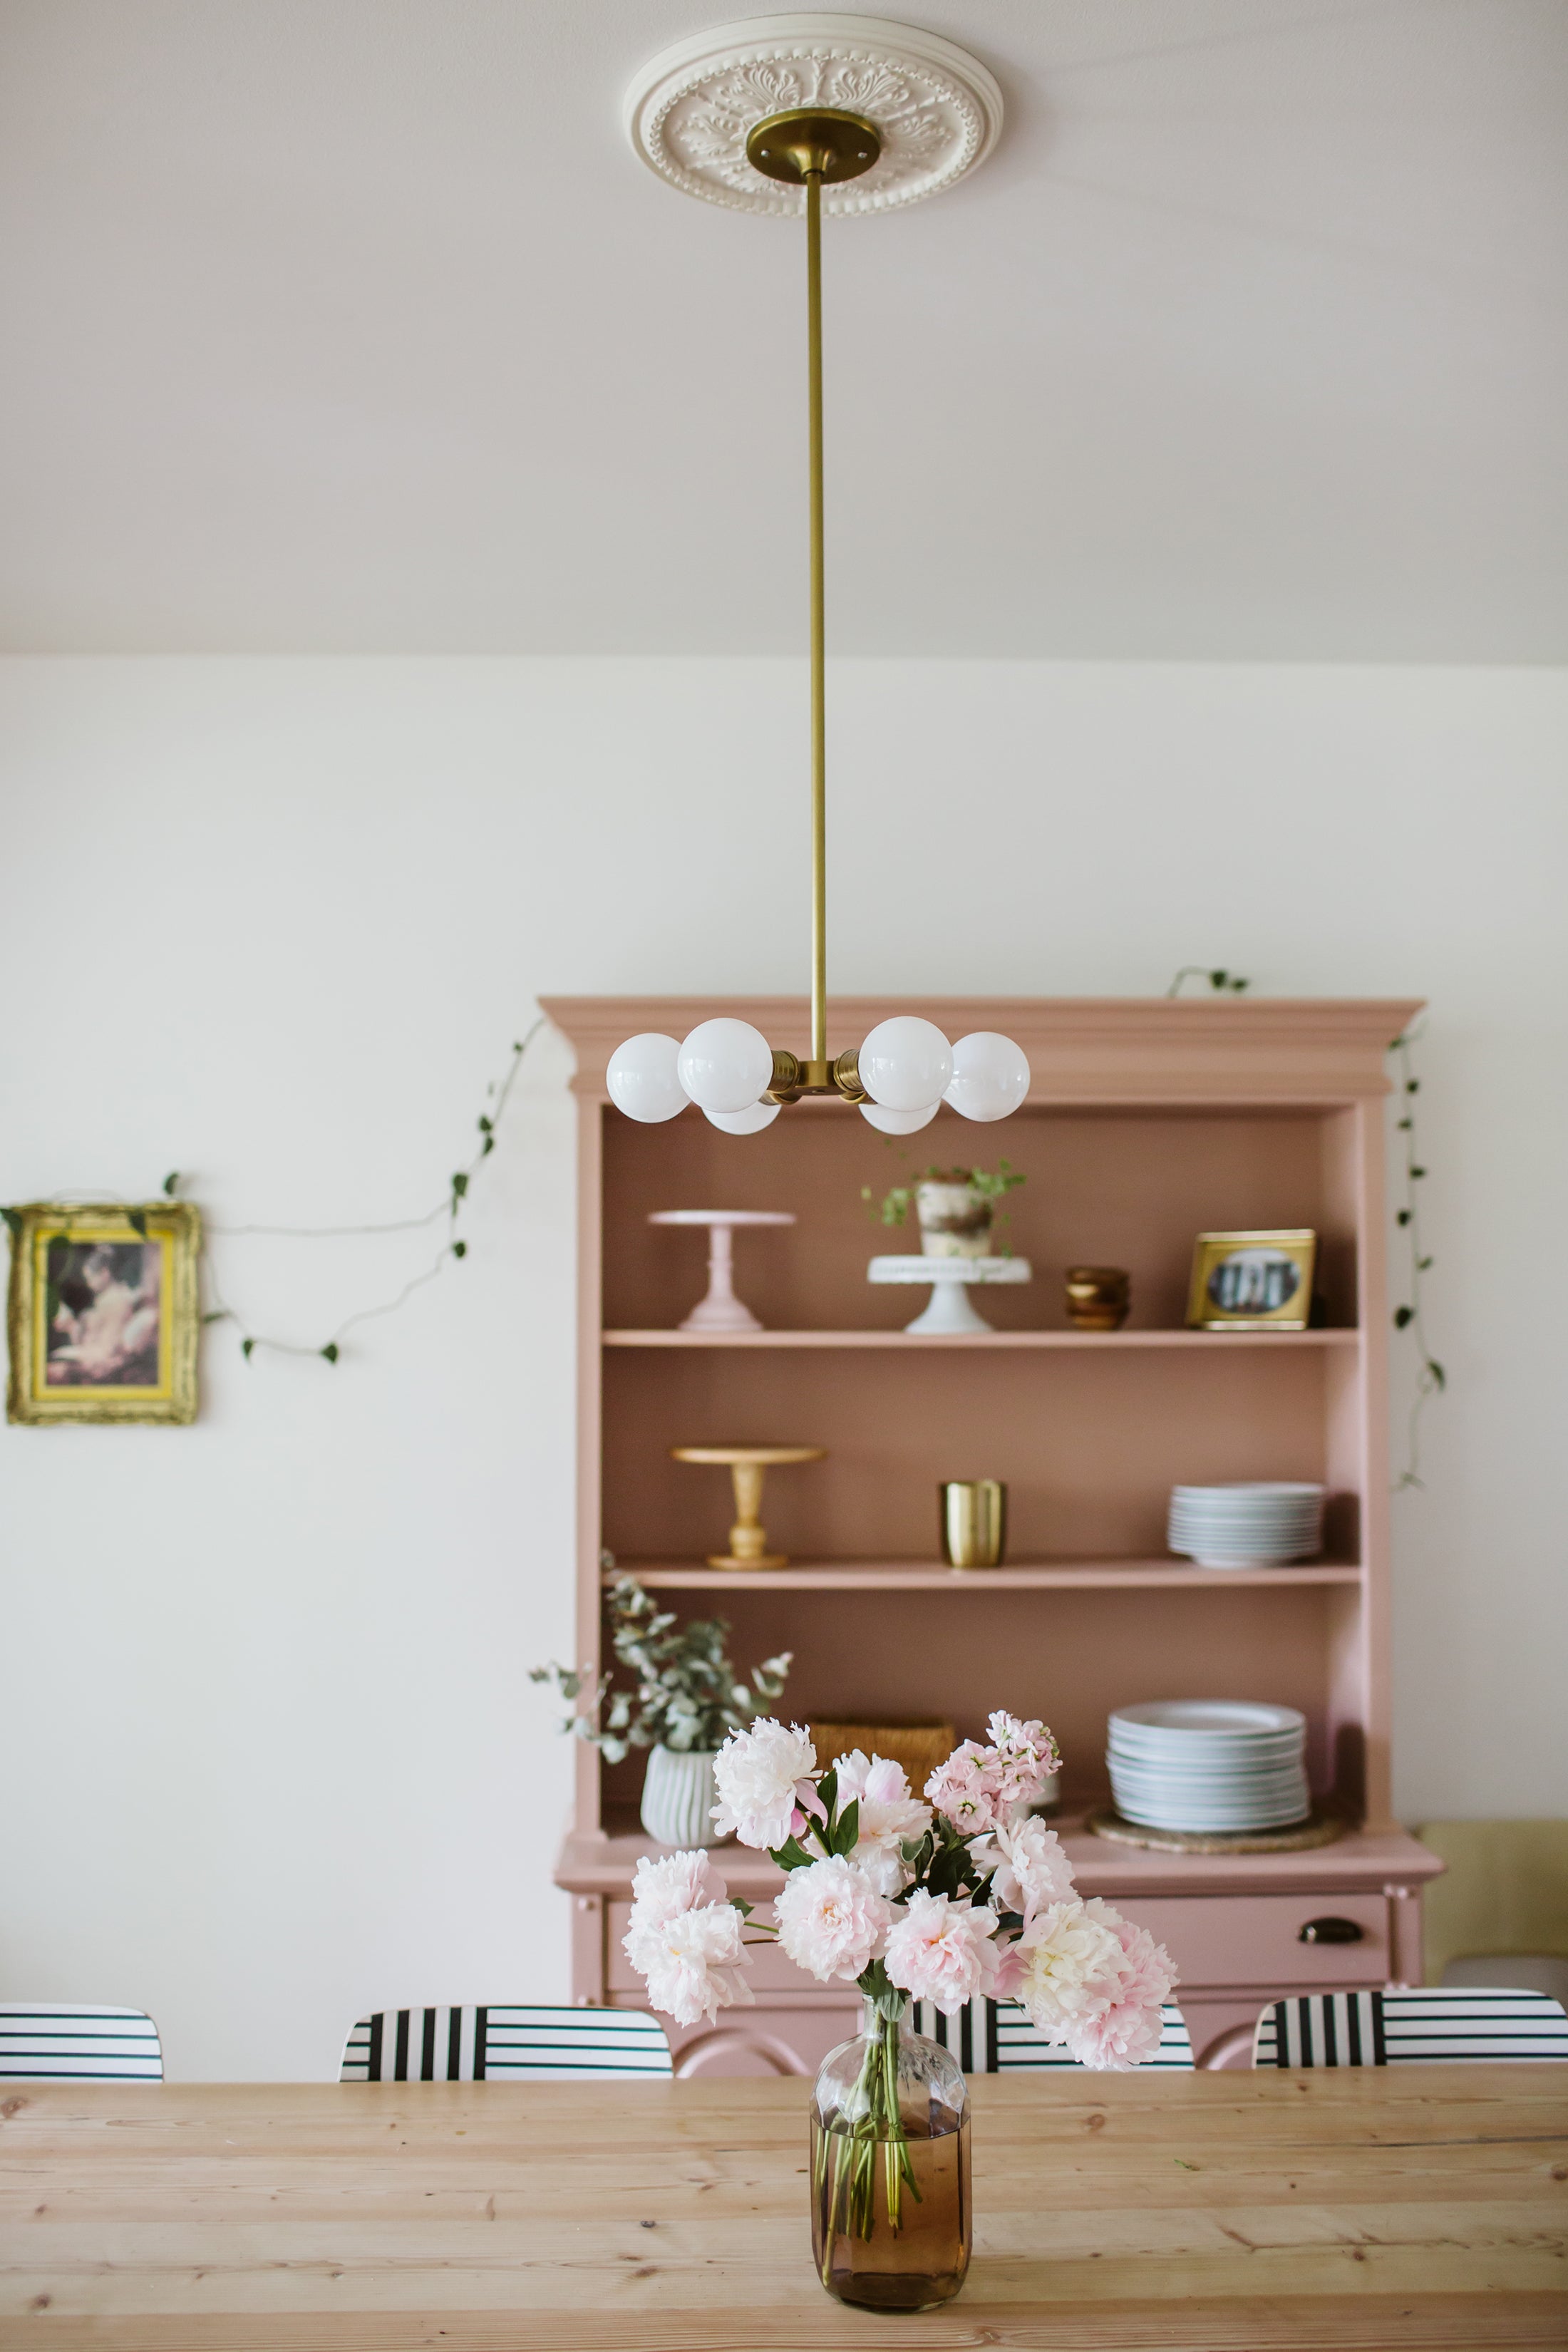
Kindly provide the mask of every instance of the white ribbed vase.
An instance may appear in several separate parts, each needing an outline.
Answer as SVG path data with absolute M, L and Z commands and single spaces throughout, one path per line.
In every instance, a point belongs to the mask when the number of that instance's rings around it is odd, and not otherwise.
M 647 1832 L 661 1843 L 677 1848 L 704 1847 L 720 1843 L 713 1829 L 711 1811 L 717 1801 L 713 1751 L 676 1751 L 656 1743 L 649 1751 L 641 1801 L 641 1823 Z

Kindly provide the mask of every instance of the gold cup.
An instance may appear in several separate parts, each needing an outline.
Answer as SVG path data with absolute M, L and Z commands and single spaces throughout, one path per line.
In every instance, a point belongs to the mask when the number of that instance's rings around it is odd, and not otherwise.
M 992 1479 L 944 1483 L 938 1487 L 942 1559 L 957 1569 L 990 1568 L 1001 1565 L 1005 1546 L 1007 1490 L 1005 1483 Z

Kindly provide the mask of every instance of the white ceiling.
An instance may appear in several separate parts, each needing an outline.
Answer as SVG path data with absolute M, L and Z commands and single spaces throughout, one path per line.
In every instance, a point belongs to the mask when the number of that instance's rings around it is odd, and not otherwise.
M 805 646 L 800 232 L 681 199 L 635 161 L 618 128 L 622 87 L 648 52 L 726 14 L 686 0 L 0 0 L 0 646 L 56 652 L 795 653 Z M 1545 0 L 952 0 L 909 13 L 974 50 L 1000 78 L 1009 110 L 1001 148 L 972 183 L 901 215 L 830 225 L 827 254 L 830 641 L 840 653 L 1457 661 L 1568 659 L 1568 5 Z

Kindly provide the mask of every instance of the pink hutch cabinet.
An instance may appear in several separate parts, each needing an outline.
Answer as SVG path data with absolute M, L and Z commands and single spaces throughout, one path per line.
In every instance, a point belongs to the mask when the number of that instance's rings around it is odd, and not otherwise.
M 1385 1048 L 1418 1008 L 1398 1002 L 837 999 L 827 1045 L 836 1054 L 891 1013 L 919 1010 L 952 1035 L 994 1027 L 1023 1044 L 1034 1074 L 1028 1103 L 1005 1125 L 977 1129 L 943 1110 L 921 1136 L 889 1142 L 845 1105 L 795 1104 L 759 1137 L 729 1138 L 692 1110 L 662 1126 L 636 1125 L 608 1105 L 605 1065 L 624 1036 L 741 1013 L 776 1044 L 805 1048 L 804 1000 L 547 999 L 544 1008 L 574 1050 L 580 1129 L 577 1657 L 599 1654 L 601 1591 L 614 1559 L 686 1612 L 727 1615 L 738 1665 L 791 1648 L 790 1717 L 868 1722 L 947 1718 L 973 1735 L 994 1706 L 1049 1721 L 1064 1751 L 1062 1827 L 1082 1890 L 1112 1897 L 1171 1947 L 1200 2054 L 1274 1995 L 1420 1979 L 1420 1886 L 1440 1865 L 1390 1818 Z M 1305 1710 L 1314 1790 L 1352 1825 L 1339 1842 L 1310 1853 L 1211 1858 L 1124 1848 L 1082 1832 L 1082 1815 L 1105 1795 L 1105 1718 L 1117 1704 L 1173 1696 L 1264 1697 Z M 1033 1285 L 983 1293 L 988 1333 L 949 1339 L 904 1331 L 925 1294 L 868 1285 L 868 1258 L 890 1245 L 862 1202 L 921 1165 L 1001 1156 L 1028 1178 L 1010 1198 L 1009 1244 L 1034 1265 Z M 556 1879 L 574 1905 L 574 1998 L 637 2006 L 642 1989 L 619 1951 L 636 1857 L 641 1757 L 610 1769 L 584 1746 Z M 1163 1512 L 1172 1483 L 1256 1478 L 1324 1479 L 1332 1495 L 1323 1560 L 1262 1571 L 1207 1572 L 1167 1555 Z M 1194 1236 L 1202 1229 L 1315 1227 L 1327 1324 L 1301 1333 L 1192 1333 L 1182 1327 Z M 677 2036 L 684 2072 L 805 2071 L 850 2030 L 855 2003 L 766 1949 L 753 1955 L 758 2006 L 721 2016 L 718 2032 Z M 822 1444 L 826 1460 L 770 1479 L 763 1515 L 786 1569 L 740 1574 L 705 1568 L 731 1517 L 725 1474 L 673 1463 L 672 1446 L 707 1444 Z M 691 1336 L 677 1328 L 705 1286 L 703 1234 L 650 1227 L 649 1212 L 679 1208 L 791 1209 L 797 1223 L 738 1240 L 738 1288 L 767 1327 L 761 1334 Z M 1002 1570 L 955 1576 L 937 1557 L 936 1482 L 989 1475 L 1010 1486 L 1009 1559 Z M 1085 1336 L 1067 1325 L 1061 1272 L 1075 1262 L 1127 1266 L 1133 1310 L 1120 1333 Z M 731 1845 L 719 1857 L 732 1891 L 763 1902 L 779 1881 L 768 1860 Z

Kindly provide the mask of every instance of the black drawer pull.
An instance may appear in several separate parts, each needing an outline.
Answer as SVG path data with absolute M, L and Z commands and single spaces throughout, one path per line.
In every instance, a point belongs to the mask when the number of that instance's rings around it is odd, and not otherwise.
M 1358 1922 L 1340 1916 L 1331 1916 L 1310 1920 L 1299 1931 L 1298 1940 L 1308 1945 L 1323 1944 L 1348 1945 L 1363 1941 L 1364 1930 Z

